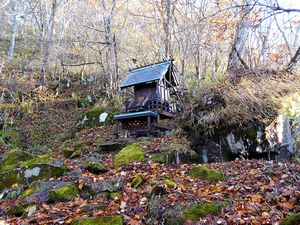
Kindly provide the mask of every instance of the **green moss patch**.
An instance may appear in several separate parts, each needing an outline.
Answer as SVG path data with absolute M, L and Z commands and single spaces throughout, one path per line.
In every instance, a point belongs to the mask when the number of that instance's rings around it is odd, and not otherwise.
M 36 189 L 33 188 L 29 188 L 25 190 L 20 197 L 21 201 L 22 200 L 31 195 L 34 193 L 35 193 Z
M 91 161 L 92 160 L 89 160 L 85 162 L 85 166 L 88 171 L 92 173 L 98 174 L 103 173 L 108 171 L 108 170 L 105 166 L 100 163 Z
M 137 160 L 135 161 L 140 161 L 144 160 L 145 156 L 145 151 L 144 153 L 143 149 L 139 143 L 134 143 L 124 148 L 118 153 L 115 156 L 115 166 L 117 166 L 118 167 L 123 165 L 127 165 L 132 161 Z
M 105 217 L 89 218 L 79 219 L 72 221 L 71 225 L 123 225 L 123 220 L 122 216 L 111 216 L 109 217 Z
M 296 213 L 298 214 L 291 215 L 289 216 L 284 220 L 279 224 L 281 225 L 293 225 L 300 224 L 300 213 Z
M 12 170 L 16 168 L 18 166 L 15 164 L 11 164 L 13 165 L 6 165 L 0 168 L 0 172 L 4 172 Z
M 37 164 L 32 164 L 25 168 L 19 168 L 0 173 L 0 191 L 6 188 L 10 188 L 13 184 L 29 184 L 33 182 L 34 181 L 46 178 L 58 177 L 64 175 L 66 171 L 66 167 L 58 165 L 45 163 L 39 163 Z
M 172 188 L 177 186 L 177 183 L 168 178 L 165 178 L 163 181 L 163 182 L 167 187 L 171 187 Z
M 134 179 L 132 180 L 131 185 L 133 188 L 136 188 L 140 186 L 144 180 L 144 177 L 143 176 L 139 174 L 140 175 L 136 175 Z
M 29 160 L 35 157 L 31 154 L 25 151 L 17 150 L 10 150 L 1 161 L 1 164 L 2 166 L 15 164 L 21 162 Z
M 53 162 L 53 160 L 51 156 L 47 155 L 41 155 L 43 156 L 39 156 L 31 159 L 27 161 L 23 162 L 20 164 L 20 168 L 25 168 L 33 164 L 40 163 L 49 163 Z
M 53 203 L 59 201 L 68 201 L 75 198 L 79 193 L 79 191 L 76 185 L 74 184 L 70 184 L 70 185 L 62 187 L 59 188 L 54 190 L 50 191 L 49 195 L 46 201 L 49 203 Z
M 192 178 L 196 178 L 200 179 L 205 180 L 211 183 L 212 182 L 223 181 L 224 179 L 224 175 L 220 172 L 216 170 L 210 169 L 204 167 L 198 166 L 194 167 L 188 172 L 188 175 Z
M 120 199 L 124 196 L 123 195 L 117 192 L 112 192 L 111 194 L 110 192 L 109 198 L 116 200 L 116 199 Z
M 227 206 L 230 202 L 228 201 L 219 201 L 221 202 L 213 203 L 201 203 L 194 205 L 191 206 L 184 210 L 184 219 L 185 221 L 189 220 L 196 221 L 210 214 L 216 214 L 220 212 L 222 208 Z

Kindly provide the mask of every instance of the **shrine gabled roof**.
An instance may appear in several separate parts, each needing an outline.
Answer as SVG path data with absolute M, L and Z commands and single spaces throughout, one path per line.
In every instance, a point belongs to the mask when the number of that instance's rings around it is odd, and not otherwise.
M 136 85 L 153 81 L 158 80 L 164 76 L 167 72 L 172 62 L 173 61 L 165 61 L 158 63 L 131 70 L 127 75 L 126 79 L 124 80 L 120 86 L 120 88 L 124 88 Z

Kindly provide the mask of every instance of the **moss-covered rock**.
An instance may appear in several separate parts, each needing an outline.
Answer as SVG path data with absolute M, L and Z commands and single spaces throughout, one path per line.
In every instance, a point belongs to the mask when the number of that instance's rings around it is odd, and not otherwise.
M 26 161 L 31 159 L 35 156 L 25 151 L 19 150 L 10 150 L 0 162 L 0 164 L 3 168 L 3 166 L 16 164 L 20 162 Z
M 13 216 L 19 217 L 23 216 L 25 217 L 27 213 L 28 210 L 27 209 L 35 204 L 33 203 L 26 203 L 22 204 L 19 204 L 11 207 L 7 209 L 4 213 L 5 215 L 10 216 L 15 215 Z
M 177 186 L 177 183 L 168 178 L 165 178 L 163 181 L 163 182 L 167 187 L 171 187 L 172 188 Z
M 29 188 L 25 190 L 20 197 L 21 201 L 22 200 L 36 192 L 36 189 L 34 188 Z
M 45 178 L 49 178 L 62 176 L 66 171 L 66 167 L 63 166 L 58 164 L 40 163 L 32 163 L 34 164 L 27 165 L 26 168 L 18 168 L 4 172 L 0 172 L 0 191 L 6 188 L 10 187 L 14 184 L 18 184 L 20 185 L 33 183 L 31 182 L 38 180 Z
M 140 174 L 138 175 L 136 175 L 133 180 L 132 179 L 131 186 L 134 188 L 136 188 L 140 186 L 144 180 L 144 176 Z
M 129 164 L 132 161 L 137 160 L 135 161 L 140 161 L 144 160 L 145 156 L 145 153 L 142 147 L 139 143 L 134 143 L 124 148 L 119 152 L 115 155 L 115 166 L 119 167 L 120 166 Z
M 64 201 L 68 201 L 75 198 L 79 193 L 79 191 L 78 187 L 74 184 L 70 184 L 66 186 L 65 186 L 55 189 L 51 190 L 46 200 L 49 203 L 59 202 Z
M 5 165 L 0 168 L 0 172 L 4 172 L 12 170 L 16 168 L 18 166 L 15 164 L 11 164 L 13 165 Z
M 122 216 L 110 216 L 108 217 L 101 217 L 91 218 L 77 219 L 72 221 L 71 225 L 123 225 L 123 220 Z
M 189 206 L 189 207 L 184 210 L 184 219 L 185 221 L 189 220 L 196 221 L 210 214 L 216 214 L 220 212 L 222 208 L 227 206 L 230 202 L 231 201 L 219 201 L 221 202 L 213 203 L 201 203 L 194 205 Z
M 51 156 L 47 155 L 43 155 L 41 156 L 37 156 L 29 160 L 25 161 L 20 164 L 20 168 L 26 168 L 34 164 L 41 163 L 51 163 L 53 162 L 53 158 Z
M 85 167 L 89 172 L 97 174 L 104 173 L 108 171 L 107 167 L 106 167 L 102 164 L 98 162 L 95 162 L 91 160 L 87 160 L 85 163 Z
M 289 216 L 284 220 L 279 224 L 281 225 L 296 225 L 300 224 L 300 213 L 296 213 L 298 214 L 291 215 Z
M 97 150 L 99 153 L 108 152 L 116 152 L 120 150 L 125 147 L 124 143 L 116 142 L 104 142 L 104 144 L 101 140 L 101 142 L 97 143 Z
M 106 108 L 98 107 L 96 106 L 88 111 L 84 114 L 82 116 L 79 120 L 77 124 L 77 127 L 80 131 L 81 129 L 90 128 L 95 126 L 104 125 L 109 125 L 113 124 L 114 120 L 114 114 L 119 113 L 117 112 L 119 111 L 114 108 Z M 100 115 L 103 113 L 107 113 L 107 116 L 104 121 L 100 121 Z
M 210 169 L 204 167 L 198 166 L 196 166 L 189 170 L 188 175 L 192 178 L 196 178 L 208 181 L 208 182 L 212 182 L 223 181 L 224 179 L 224 175 L 220 172 L 216 170 Z

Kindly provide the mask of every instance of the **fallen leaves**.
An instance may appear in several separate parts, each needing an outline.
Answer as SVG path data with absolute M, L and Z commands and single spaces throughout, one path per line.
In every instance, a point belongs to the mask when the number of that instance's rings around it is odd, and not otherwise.
M 157 184 L 163 184 L 163 180 L 167 177 L 178 184 L 174 187 L 166 187 L 168 191 L 163 207 L 167 208 L 178 204 L 183 205 L 187 202 L 197 199 L 209 203 L 226 199 L 230 199 L 231 203 L 218 215 L 208 215 L 196 224 L 275 224 L 282 220 L 285 216 L 299 211 L 300 190 L 299 179 L 300 164 L 296 163 L 285 164 L 281 163 L 274 163 L 271 165 L 264 161 L 252 160 L 250 161 L 244 161 L 208 164 L 204 166 L 218 170 L 224 173 L 226 177 L 225 181 L 211 184 L 205 181 L 193 179 L 187 176 L 187 171 L 195 165 L 168 166 L 160 164 L 143 162 L 135 162 L 125 167 L 118 169 L 113 169 L 104 174 L 96 175 L 87 172 L 83 174 L 84 179 L 75 181 L 80 189 L 84 189 L 84 182 L 94 182 L 114 177 L 123 177 L 127 183 L 120 192 L 123 197 L 120 199 L 109 199 L 99 196 L 95 198 L 87 199 L 83 199 L 79 196 L 73 201 L 50 205 L 43 203 L 37 204 L 36 212 L 33 216 L 36 223 L 44 224 L 56 222 L 66 224 L 70 224 L 73 219 L 79 217 L 89 217 L 121 214 L 128 225 L 142 224 L 145 219 L 149 199 L 148 198 L 150 192 L 153 187 L 153 180 Z M 88 212 L 82 210 L 86 204 L 107 204 L 107 208 L 103 210 L 96 210 Z M 131 187 L 131 181 L 138 174 L 142 174 L 145 178 L 145 182 L 137 188 Z M 4 218 L 0 216 L 0 220 L 4 219 L 10 224 L 18 224 L 22 222 L 29 222 L 29 220 L 14 217 Z M 2 201 L 0 204 L 1 209 L 12 204 L 19 204 L 15 201 Z M 106 165 L 113 164 L 112 156 L 106 158 Z M 70 165 L 74 168 L 78 168 L 73 161 Z M 65 177 L 60 180 L 68 181 L 70 177 Z

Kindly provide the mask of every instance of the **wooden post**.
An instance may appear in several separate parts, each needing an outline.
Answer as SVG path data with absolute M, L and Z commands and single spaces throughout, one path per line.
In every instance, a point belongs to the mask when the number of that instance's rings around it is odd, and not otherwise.
M 120 121 L 116 120 L 116 138 L 120 137 L 119 136 L 119 122 Z
M 149 116 L 147 116 L 147 137 L 150 137 L 151 123 L 151 117 Z

